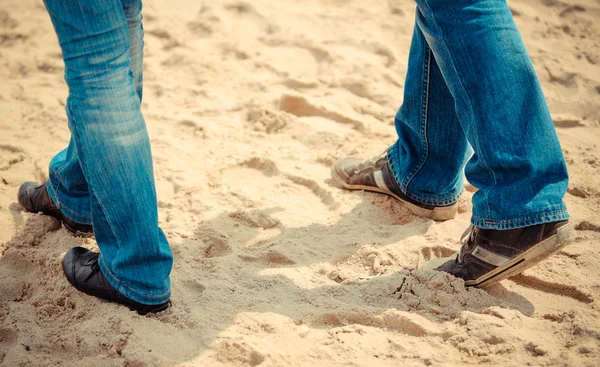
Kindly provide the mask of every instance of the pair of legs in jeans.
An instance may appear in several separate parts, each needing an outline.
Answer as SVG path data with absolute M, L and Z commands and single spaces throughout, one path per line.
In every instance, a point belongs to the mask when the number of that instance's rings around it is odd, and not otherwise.
M 472 285 L 486 285 L 492 274 L 495 279 L 522 269 L 549 255 L 564 244 L 568 215 L 562 199 L 567 187 L 566 167 L 540 86 L 507 6 L 504 0 L 417 0 L 417 19 L 410 55 L 404 102 L 395 119 L 399 140 L 381 158 L 370 161 L 344 160 L 333 166 L 334 179 L 344 187 L 375 190 L 394 196 L 419 215 L 442 220 L 453 217 L 463 187 L 462 178 L 465 162 L 467 179 L 480 190 L 473 197 L 473 223 L 460 254 L 436 267 L 461 277 Z M 72 249 L 62 262 L 65 273 L 72 284 L 87 293 L 121 303 L 145 313 L 166 308 L 147 308 L 143 305 L 165 305 L 170 296 L 169 276 L 173 258 L 167 240 L 159 228 L 150 144 L 141 112 L 143 33 L 141 21 L 141 0 L 45 0 L 60 43 L 65 61 L 65 76 L 69 89 L 67 111 L 72 137 L 69 147 L 51 160 L 49 181 L 44 185 L 23 187 L 19 199 L 29 211 L 41 211 L 61 219 L 68 228 L 87 228 L 91 225 L 101 252 L 100 257 L 80 248 Z M 476 153 L 466 162 L 472 150 Z
M 549 256 L 564 246 L 572 226 L 563 200 L 568 180 L 566 166 L 552 120 L 537 77 L 505 0 L 417 0 L 416 24 L 412 41 L 405 87 L 404 101 L 394 120 L 399 139 L 383 155 L 368 161 L 350 158 L 337 161 L 332 170 L 333 179 L 341 186 L 350 189 L 363 189 L 385 193 L 398 199 L 417 215 L 438 220 L 452 219 L 456 212 L 456 203 L 463 190 L 463 168 L 470 183 L 478 189 L 473 198 L 472 225 L 465 234 L 461 251 L 455 256 L 430 263 L 432 268 L 445 271 L 464 279 L 466 285 L 485 286 L 519 272 Z
M 45 0 L 45 4 L 58 37 L 65 64 L 65 77 L 69 90 L 66 109 L 72 137 L 68 147 L 51 160 L 49 181 L 41 186 L 24 184 L 18 198 L 28 210 L 45 212 L 55 216 L 71 229 L 91 228 L 101 252 L 99 256 L 81 248 L 72 249 L 63 260 L 63 268 L 70 282 L 78 288 L 90 294 L 124 304 L 144 313 L 166 308 L 170 297 L 170 275 L 173 259 L 167 239 L 158 225 L 158 212 L 150 143 L 140 106 L 142 97 L 143 37 L 141 0 Z M 154 309 L 145 305 L 162 305 Z

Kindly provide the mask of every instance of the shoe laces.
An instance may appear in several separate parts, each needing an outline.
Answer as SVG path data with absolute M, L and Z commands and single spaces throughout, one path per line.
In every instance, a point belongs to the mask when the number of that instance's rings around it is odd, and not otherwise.
M 462 245 L 464 245 L 468 242 L 471 237 L 471 235 L 473 232 L 474 227 L 473 225 L 469 225 L 469 227 L 465 230 L 461 236 L 460 241 Z
M 91 271 L 88 275 L 82 282 L 86 282 L 100 271 L 100 268 L 98 264 L 98 256 L 94 256 L 86 261 L 85 265 L 90 266 L 91 266 Z
M 468 243 L 471 238 L 474 231 L 474 227 L 473 225 L 469 225 L 469 226 L 463 233 L 460 238 L 461 248 L 461 249 L 457 255 L 456 260 L 454 260 L 458 263 L 462 262 L 462 259 L 463 251 L 462 251 Z
M 387 154 L 388 148 L 378 155 L 367 160 L 362 162 L 356 166 L 355 172 L 357 172 L 361 171 L 366 168 L 374 166 L 383 156 Z

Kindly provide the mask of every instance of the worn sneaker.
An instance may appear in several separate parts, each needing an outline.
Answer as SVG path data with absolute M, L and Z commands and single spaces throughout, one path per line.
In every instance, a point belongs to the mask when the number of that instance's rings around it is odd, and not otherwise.
M 68 232 L 76 236 L 89 236 L 93 233 L 93 229 L 92 225 L 78 223 L 70 219 L 62 213 L 60 209 L 54 203 L 50 198 L 47 190 L 46 183 L 40 185 L 33 182 L 25 182 L 20 186 L 18 193 L 18 200 L 21 206 L 28 211 L 34 213 L 40 212 L 46 215 L 54 217 L 60 221 Z
M 485 287 L 507 278 L 518 274 L 542 261 L 566 246 L 569 234 L 573 231 L 573 224 L 567 220 L 508 230 L 499 230 L 483 229 L 471 226 L 464 233 L 461 240 L 463 244 L 461 250 L 451 257 L 431 260 L 424 266 L 430 269 L 446 272 L 465 280 L 465 286 Z
M 356 190 L 366 190 L 385 194 L 394 197 L 416 216 L 442 221 L 452 219 L 456 215 L 458 207 L 457 203 L 446 206 L 438 206 L 423 204 L 411 199 L 401 191 L 394 178 L 388 161 L 386 151 L 378 156 L 366 161 L 355 158 L 345 158 L 338 161 L 332 166 L 331 173 L 333 181 L 339 186 L 347 189 Z

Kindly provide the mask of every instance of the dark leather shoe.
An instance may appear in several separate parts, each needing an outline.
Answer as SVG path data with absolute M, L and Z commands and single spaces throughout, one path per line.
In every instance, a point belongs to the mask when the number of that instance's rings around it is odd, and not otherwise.
M 483 229 L 471 226 L 462 237 L 463 244 L 460 251 L 455 255 L 449 258 L 431 260 L 426 264 L 428 268 L 449 273 L 465 280 L 465 286 L 485 287 L 504 279 L 518 274 L 542 261 L 558 251 L 568 244 L 568 238 L 573 228 L 573 224 L 569 221 L 559 221 L 509 230 L 501 230 Z
M 131 310 L 137 311 L 141 315 L 159 312 L 166 310 L 170 306 L 170 301 L 155 305 L 147 305 L 136 302 L 124 296 L 111 286 L 102 273 L 98 264 L 98 256 L 100 255 L 82 247 L 74 247 L 68 251 L 63 260 L 62 264 L 63 270 L 69 282 L 78 290 L 89 295 L 126 306 Z
M 437 206 L 420 203 L 410 198 L 402 192 L 393 175 L 388 161 L 386 151 L 380 155 L 369 160 L 353 158 L 345 158 L 335 162 L 331 169 L 332 180 L 340 187 L 352 190 L 366 190 L 386 194 L 396 199 L 415 215 L 440 221 L 448 220 L 454 218 L 457 212 L 458 204 L 454 203 L 446 206 Z
M 33 182 L 26 182 L 20 186 L 18 194 L 18 202 L 28 211 L 34 213 L 40 212 L 46 215 L 52 216 L 59 220 L 70 233 L 76 236 L 86 236 L 93 233 L 93 225 L 81 224 L 74 221 L 65 216 L 49 197 L 46 185 L 46 183 L 40 185 Z

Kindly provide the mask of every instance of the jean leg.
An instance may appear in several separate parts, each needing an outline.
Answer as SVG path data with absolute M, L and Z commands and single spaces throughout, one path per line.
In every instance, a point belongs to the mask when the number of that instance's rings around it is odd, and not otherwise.
M 417 0 L 417 22 L 435 56 L 443 76 L 454 98 L 458 117 L 469 142 L 476 152 L 466 166 L 467 179 L 480 190 L 473 197 L 473 225 L 493 229 L 511 229 L 569 218 L 563 199 L 567 186 L 568 177 L 565 162 L 543 93 L 529 57 L 505 0 Z
M 440 71 L 433 53 L 420 29 L 415 26 L 410 53 L 408 70 L 405 83 L 404 100 L 395 118 L 395 125 L 399 140 L 388 150 L 388 160 L 400 188 L 406 195 L 419 202 L 434 205 L 447 205 L 456 202 L 463 190 L 463 167 L 471 151 L 455 111 L 454 100 Z
M 81 168 L 75 145 L 72 138 L 67 149 L 60 152 L 52 159 L 49 170 L 48 191 L 51 198 L 66 216 L 75 221 L 82 224 L 91 224 L 91 212 L 88 185 Z M 142 2 L 138 0 L 120 0 L 127 21 L 130 44 L 130 56 L 131 60 L 130 69 L 133 75 L 136 91 L 141 101 L 143 92 L 143 51 L 144 47 L 142 17 Z
M 164 303 L 170 296 L 170 273 L 172 265 L 172 256 L 166 237 L 158 226 L 158 213 L 150 144 L 131 69 L 130 40 L 126 18 L 120 0 L 45 0 L 46 4 L 59 39 L 65 63 L 65 76 L 69 89 L 67 112 L 70 128 L 83 173 L 89 186 L 90 206 L 95 237 L 101 250 L 99 264 L 108 281 L 120 292 L 134 301 L 146 304 Z

